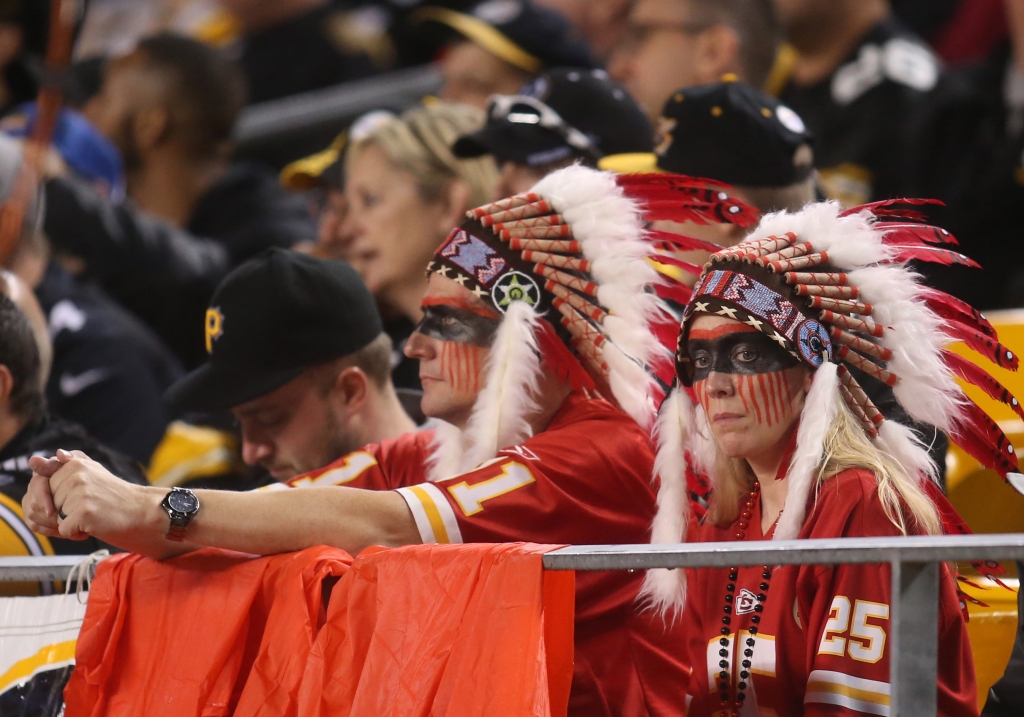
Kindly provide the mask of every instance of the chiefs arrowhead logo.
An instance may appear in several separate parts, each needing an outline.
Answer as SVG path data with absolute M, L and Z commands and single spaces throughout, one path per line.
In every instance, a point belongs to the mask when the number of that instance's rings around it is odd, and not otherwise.
M 747 589 L 742 589 L 737 596 L 735 606 L 735 615 L 741 615 L 755 612 L 755 606 L 758 605 L 756 595 Z

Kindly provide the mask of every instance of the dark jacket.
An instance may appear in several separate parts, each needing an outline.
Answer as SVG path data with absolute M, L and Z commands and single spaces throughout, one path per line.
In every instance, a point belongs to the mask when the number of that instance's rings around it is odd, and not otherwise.
M 252 164 L 236 164 L 201 197 L 185 230 L 138 210 L 130 201 L 115 205 L 97 196 L 87 185 L 68 178 L 50 179 L 45 185 L 46 214 L 43 228 L 58 250 L 84 259 L 88 276 L 97 279 L 107 292 L 151 326 L 189 369 L 205 361 L 203 322 L 207 303 L 221 278 L 239 263 L 271 246 L 289 247 L 298 242 L 316 239 L 316 226 L 302 197 L 284 192 L 270 172 Z
M 938 61 L 924 43 L 893 17 L 873 27 L 833 74 L 812 86 L 797 86 L 791 82 L 784 87 L 779 99 L 798 113 L 814 135 L 815 166 L 819 169 L 826 194 L 850 205 L 897 196 L 905 196 L 906 186 L 905 155 L 911 119 L 941 76 Z
M 59 538 L 44 538 L 31 533 L 20 518 L 20 505 L 32 475 L 27 460 L 34 455 L 53 457 L 59 447 L 68 450 L 81 450 L 120 478 L 134 484 L 146 485 L 147 481 L 142 471 L 134 461 L 102 445 L 88 434 L 81 426 L 47 416 L 25 426 L 7 445 L 0 448 L 0 508 L 7 508 L 0 511 L 0 554 L 18 555 L 69 554 L 87 554 L 108 546 L 94 537 L 81 541 L 76 541 Z
M 1020 208 L 1024 202 L 1024 131 L 1012 132 L 1008 125 L 1008 114 L 1003 85 L 1011 58 L 1009 43 L 996 48 L 986 61 L 951 72 L 931 98 L 914 132 L 913 155 L 914 195 L 942 199 L 947 206 L 933 209 L 929 216 L 960 240 L 960 250 L 983 266 L 984 271 L 930 265 L 922 267 L 931 283 L 983 310 L 1024 306 L 1024 245 L 1021 241 Z
M 53 364 L 46 391 L 49 408 L 54 415 L 80 424 L 99 441 L 145 465 L 163 436 L 172 415 L 161 399 L 167 388 L 184 374 L 180 363 L 154 333 L 137 318 L 114 301 L 93 283 L 75 278 L 52 261 L 42 282 L 36 289 L 36 295 L 47 317 L 53 344 Z

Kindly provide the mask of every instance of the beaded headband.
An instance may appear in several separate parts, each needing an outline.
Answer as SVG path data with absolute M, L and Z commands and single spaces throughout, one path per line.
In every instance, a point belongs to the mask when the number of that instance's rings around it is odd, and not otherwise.
M 688 329 L 695 315 L 709 313 L 736 318 L 763 331 L 813 370 L 829 359 L 839 364 L 840 392 L 851 411 L 860 419 L 866 433 L 874 439 L 884 418 L 847 367 L 853 367 L 893 388 L 901 379 L 889 366 L 895 352 L 887 345 L 889 334 L 904 327 L 884 326 L 871 318 L 876 308 L 866 301 L 850 272 L 839 270 L 830 262 L 829 252 L 789 232 L 751 240 L 715 253 L 705 267 L 684 314 L 676 355 L 677 373 L 684 384 L 693 371 L 685 351 Z M 948 231 L 924 224 L 921 212 L 904 207 L 927 203 L 921 200 L 891 200 L 841 212 L 839 220 L 867 211 L 873 218 L 875 231 L 884 232 L 880 243 L 889 250 L 879 265 L 902 263 L 910 259 L 978 267 L 975 262 L 948 247 L 958 243 Z M 925 289 L 921 296 L 926 308 L 942 317 L 943 331 L 952 340 L 961 340 L 1000 367 L 1017 370 L 1019 358 L 997 340 L 995 329 L 982 315 L 961 301 L 934 289 Z M 981 463 L 1005 476 L 1018 470 L 1017 456 L 1000 428 L 962 393 L 964 409 L 951 434 L 954 440 Z M 941 356 L 948 369 L 1010 406 L 1024 419 L 1018 400 L 981 368 L 945 350 Z M 909 272 L 899 278 L 915 282 Z M 879 296 L 874 301 L 884 304 L 886 296 Z

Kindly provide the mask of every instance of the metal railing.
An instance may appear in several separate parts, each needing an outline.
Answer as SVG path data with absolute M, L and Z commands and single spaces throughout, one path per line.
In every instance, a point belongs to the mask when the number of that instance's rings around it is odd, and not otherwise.
M 423 97 L 437 92 L 441 85 L 441 75 L 431 66 L 427 65 L 393 72 L 249 106 L 241 114 L 233 135 L 237 157 L 262 160 L 276 166 L 324 149 L 340 131 L 366 112 L 383 109 L 400 112 L 417 104 Z
M 892 593 L 890 609 L 890 697 L 889 716 L 894 717 L 931 717 L 937 714 L 938 605 L 939 563 L 948 561 L 1024 559 L 1024 534 L 995 534 L 991 535 L 867 538 L 845 538 L 841 539 L 704 543 L 676 545 L 639 545 L 575 546 L 554 551 L 543 556 L 544 568 L 552 570 L 632 570 L 656 568 L 681 568 L 811 564 L 830 565 L 849 563 L 889 563 L 892 567 Z
M 14 557 L 8 556 L 0 557 L 0 582 L 20 581 L 62 581 L 67 579 L 71 569 L 86 559 L 87 555 L 62 555 L 58 556 L 20 556 Z
M 543 559 L 544 569 L 593 571 L 806 564 L 823 565 L 862 563 L 889 563 L 892 567 L 892 593 L 890 609 L 890 716 L 895 717 L 930 717 L 937 714 L 937 688 L 939 563 L 975 560 L 1024 560 L 1024 533 L 960 536 L 860 538 L 816 540 L 733 542 L 668 545 L 606 545 L 574 546 L 547 553 Z M 51 557 L 0 557 L 0 581 L 64 580 L 84 556 L 55 556 Z

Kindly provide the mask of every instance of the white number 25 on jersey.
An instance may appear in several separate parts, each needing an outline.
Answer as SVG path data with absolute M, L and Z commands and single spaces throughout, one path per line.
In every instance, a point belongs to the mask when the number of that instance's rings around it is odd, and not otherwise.
M 858 600 L 853 604 L 852 611 L 850 599 L 846 596 L 836 595 L 832 602 L 829 619 L 826 624 L 818 651 L 819 655 L 832 655 L 841 657 L 845 654 L 857 661 L 872 663 L 878 662 L 882 657 L 886 640 L 886 631 L 879 625 L 867 622 L 870 619 L 888 620 L 890 608 L 887 604 Z

